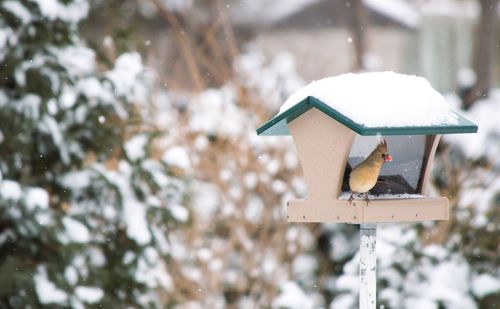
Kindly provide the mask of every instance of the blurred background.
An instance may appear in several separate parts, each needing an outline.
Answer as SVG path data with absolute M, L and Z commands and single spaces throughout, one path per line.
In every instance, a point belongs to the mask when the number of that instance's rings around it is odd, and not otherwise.
M 343 224 L 286 224 L 286 199 L 308 195 L 291 138 L 256 137 L 255 128 L 274 115 L 289 95 L 312 80 L 348 72 L 389 70 L 423 76 L 444 95 L 451 106 L 479 126 L 478 134 L 445 136 L 439 146 L 433 170 L 431 195 L 448 196 L 451 206 L 450 221 L 380 225 L 378 236 L 378 302 L 381 308 L 496 308 L 500 306 L 500 37 L 499 0 L 53 0 L 0 0 L 0 308 L 357 308 L 359 226 Z

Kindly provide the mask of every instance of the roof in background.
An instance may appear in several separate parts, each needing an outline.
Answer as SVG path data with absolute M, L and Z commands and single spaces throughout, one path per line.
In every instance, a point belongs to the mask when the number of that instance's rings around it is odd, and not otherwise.
M 240 5 L 231 8 L 232 21 L 239 25 L 250 24 L 259 24 L 272 27 L 293 27 L 346 26 L 351 19 L 353 9 L 349 1 L 313 0 L 267 0 L 261 1 L 243 0 Z M 400 26 L 406 28 L 413 29 L 418 27 L 420 23 L 420 13 L 412 6 L 405 1 L 401 0 L 363 0 L 364 4 L 366 5 L 370 22 L 376 25 L 385 25 Z

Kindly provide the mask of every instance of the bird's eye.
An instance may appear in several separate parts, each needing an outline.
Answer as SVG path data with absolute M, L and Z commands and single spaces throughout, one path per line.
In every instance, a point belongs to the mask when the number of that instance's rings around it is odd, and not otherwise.
M 386 154 L 382 154 L 382 157 L 385 158 L 386 156 Z

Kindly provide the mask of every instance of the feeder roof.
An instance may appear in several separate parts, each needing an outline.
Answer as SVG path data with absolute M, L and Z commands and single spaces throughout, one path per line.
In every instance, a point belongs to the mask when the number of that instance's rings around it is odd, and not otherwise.
M 373 72 L 357 74 L 346 74 L 315 81 L 299 90 L 288 98 L 276 116 L 256 130 L 259 135 L 289 135 L 288 123 L 292 121 L 311 108 L 316 108 L 361 135 L 402 135 L 468 133 L 477 132 L 477 126 L 452 110 L 444 99 L 424 78 L 390 72 Z

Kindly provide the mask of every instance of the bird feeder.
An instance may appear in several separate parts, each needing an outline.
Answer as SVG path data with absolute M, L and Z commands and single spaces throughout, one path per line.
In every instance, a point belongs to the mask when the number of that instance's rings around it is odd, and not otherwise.
M 477 132 L 477 126 L 450 109 L 441 95 L 423 78 L 387 72 L 377 73 L 347 74 L 314 82 L 299 90 L 286 101 L 276 116 L 256 130 L 259 135 L 292 135 L 301 164 L 309 195 L 302 199 L 294 199 L 287 202 L 287 222 L 328 222 L 360 224 L 360 308 L 376 308 L 376 228 L 378 222 L 425 221 L 430 220 L 447 220 L 449 216 L 449 203 L 447 197 L 430 197 L 427 190 L 432 164 L 440 137 L 444 134 Z M 381 139 L 385 140 L 393 160 L 382 167 L 375 186 L 371 189 L 369 203 L 362 199 L 349 201 L 349 177 L 352 169 L 365 160 Z
M 309 196 L 303 199 L 294 199 L 287 202 L 287 217 L 289 222 L 330 222 L 359 224 L 363 223 L 440 220 L 447 220 L 449 216 L 449 204 L 447 197 L 429 197 L 427 189 L 433 160 L 438 143 L 442 134 L 463 133 L 473 133 L 477 131 L 477 126 L 451 110 L 444 110 L 455 122 L 429 125 L 387 126 L 379 127 L 368 126 L 357 122 L 317 97 L 308 96 L 279 114 L 257 129 L 258 135 L 292 135 L 301 164 Z M 370 191 L 371 199 L 368 204 L 361 200 L 356 200 L 352 203 L 348 202 L 348 178 L 351 169 L 371 152 L 381 137 L 387 141 L 394 162 L 383 165 L 377 185 Z M 387 114 L 405 112 L 387 110 Z M 412 117 L 403 114 L 394 117 Z M 365 89 L 356 89 L 362 93 Z

